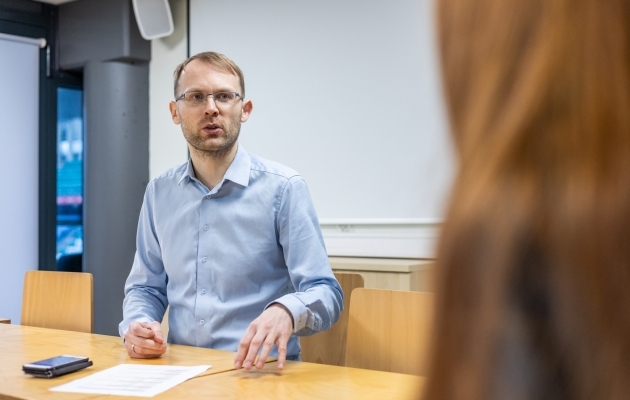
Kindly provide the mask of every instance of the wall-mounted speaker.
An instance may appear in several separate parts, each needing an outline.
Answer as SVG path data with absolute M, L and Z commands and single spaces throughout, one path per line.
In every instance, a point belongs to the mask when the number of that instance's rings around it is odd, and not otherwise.
M 172 14 L 167 0 L 132 0 L 136 20 L 142 37 L 147 40 L 150 40 L 168 36 L 173 33 L 174 28 Z

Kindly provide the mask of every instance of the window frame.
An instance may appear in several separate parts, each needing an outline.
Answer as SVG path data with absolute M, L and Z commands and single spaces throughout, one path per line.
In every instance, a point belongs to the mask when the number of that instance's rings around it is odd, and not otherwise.
M 60 71 L 58 67 L 58 6 L 26 0 L 0 0 L 0 32 L 8 34 L 33 38 L 46 38 L 47 46 L 40 49 L 39 66 L 39 183 L 38 203 L 39 207 L 38 224 L 38 269 L 43 270 L 56 270 L 57 182 L 56 176 L 57 144 L 57 90 L 58 86 L 82 88 L 82 74 L 69 71 Z

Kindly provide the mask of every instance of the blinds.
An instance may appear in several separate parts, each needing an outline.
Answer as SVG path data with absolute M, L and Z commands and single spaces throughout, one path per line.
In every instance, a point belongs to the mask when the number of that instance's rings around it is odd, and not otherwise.
M 38 268 L 38 164 L 39 129 L 38 125 L 39 105 L 39 42 L 32 39 L 15 40 L 15 35 L 7 40 L 7 34 L 0 37 L 0 120 L 2 124 L 0 130 L 0 277 L 0 316 L 10 318 L 13 323 L 19 323 L 22 299 L 22 289 L 25 271 Z

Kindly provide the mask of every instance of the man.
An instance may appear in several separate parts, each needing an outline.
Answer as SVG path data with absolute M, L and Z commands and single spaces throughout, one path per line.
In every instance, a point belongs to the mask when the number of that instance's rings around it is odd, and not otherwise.
M 294 170 L 247 153 L 238 143 L 241 123 L 246 122 L 253 108 L 252 101 L 245 100 L 243 74 L 237 65 L 222 54 L 207 52 L 190 57 L 175 70 L 175 100 L 169 104 L 173 121 L 181 126 L 190 151 L 189 161 L 162 174 L 148 184 L 139 220 L 135 260 L 125 286 L 124 318 L 119 327 L 128 353 L 133 358 L 157 358 L 167 350 L 159 322 L 169 304 L 169 342 L 236 351 L 235 368 L 262 368 L 268 355 L 278 356 L 278 368 L 283 369 L 286 359 L 299 360 L 300 345 L 297 336 L 328 329 L 336 322 L 343 306 L 343 293 L 331 270 L 317 219 L 305 182 Z

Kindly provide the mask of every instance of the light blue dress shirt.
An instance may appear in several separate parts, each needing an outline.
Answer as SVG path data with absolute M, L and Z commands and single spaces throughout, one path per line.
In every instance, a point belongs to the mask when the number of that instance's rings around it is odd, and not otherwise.
M 169 170 L 148 184 L 138 224 L 137 247 L 133 265 L 125 286 L 124 317 L 118 328 L 122 337 L 132 321 L 150 322 L 162 320 L 166 307 L 170 305 L 168 342 L 173 343 L 235 351 L 249 324 L 274 302 L 284 305 L 293 316 L 294 332 L 288 343 L 287 356 L 294 359 L 300 355 L 299 335 L 307 335 L 330 328 L 337 321 L 343 306 L 343 293 L 331 270 L 319 225 L 307 187 L 301 176 L 291 169 L 248 153 L 240 147 L 222 182 L 211 190 L 196 179 L 191 161 Z M 270 355 L 278 355 L 275 345 Z

